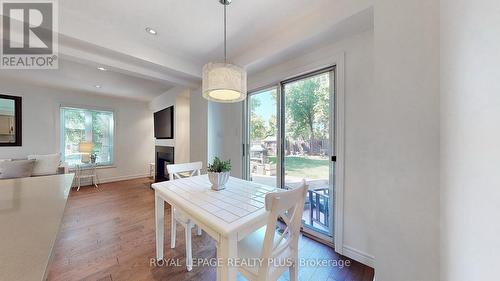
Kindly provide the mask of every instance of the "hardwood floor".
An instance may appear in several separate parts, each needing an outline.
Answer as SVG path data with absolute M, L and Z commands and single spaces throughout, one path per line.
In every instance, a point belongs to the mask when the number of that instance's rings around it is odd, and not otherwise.
M 49 280 L 115 280 L 216 280 L 216 271 L 214 267 L 206 266 L 194 267 L 191 272 L 187 272 L 185 266 L 184 239 L 183 227 L 177 227 L 177 245 L 175 249 L 169 249 L 170 211 L 168 206 L 165 213 L 166 220 L 165 258 L 179 259 L 180 266 L 167 265 L 159 266 L 151 265 L 155 255 L 154 206 L 154 193 L 149 187 L 149 179 L 137 179 L 100 185 L 98 190 L 91 187 L 83 187 L 78 193 L 74 190 L 70 193 L 60 233 L 55 246 L 55 252 L 48 277 Z M 301 237 L 299 244 L 299 257 L 310 260 L 333 260 L 350 261 L 350 266 L 341 267 L 300 267 L 298 280 L 373 281 L 373 269 L 354 261 L 338 255 L 330 248 L 305 237 Z M 193 259 L 204 258 L 208 259 L 216 257 L 215 242 L 207 235 L 197 236 L 193 234 Z M 287 272 L 279 280 L 288 280 Z M 242 276 L 238 280 L 245 280 Z

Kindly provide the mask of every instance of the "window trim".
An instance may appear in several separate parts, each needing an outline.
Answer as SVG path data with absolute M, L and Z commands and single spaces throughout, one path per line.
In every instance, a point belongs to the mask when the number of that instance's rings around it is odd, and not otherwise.
M 63 117 L 61 114 L 61 110 L 64 108 L 85 110 L 88 111 L 99 111 L 108 112 L 112 113 L 113 119 L 112 151 L 111 161 L 106 163 L 96 165 L 96 169 L 112 168 L 116 167 L 116 141 L 117 130 L 116 121 L 117 111 L 113 109 L 104 107 L 84 105 L 72 104 L 66 104 L 60 103 L 58 110 L 59 119 L 58 117 L 59 125 L 59 138 L 60 142 L 59 144 L 59 148 L 61 155 L 61 161 L 65 164 L 65 155 L 63 152 L 65 140 L 62 131 L 64 122 L 63 121 Z M 76 167 L 74 166 L 67 166 L 70 171 Z M 82 165 L 82 168 L 85 169 L 85 165 Z

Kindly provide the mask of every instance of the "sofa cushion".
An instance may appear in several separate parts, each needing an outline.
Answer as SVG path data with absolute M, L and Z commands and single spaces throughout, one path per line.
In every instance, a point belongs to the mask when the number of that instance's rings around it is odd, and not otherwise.
M 32 176 L 36 176 L 49 175 L 53 175 L 58 173 L 58 168 L 60 164 L 60 155 L 61 154 L 57 153 L 56 154 L 40 155 L 28 155 L 28 159 L 31 160 L 36 160 L 34 164 Z
M 30 177 L 32 174 L 34 164 L 35 160 L 17 160 L 13 161 L 4 161 L 0 162 L 0 178 L 2 179 L 15 178 Z

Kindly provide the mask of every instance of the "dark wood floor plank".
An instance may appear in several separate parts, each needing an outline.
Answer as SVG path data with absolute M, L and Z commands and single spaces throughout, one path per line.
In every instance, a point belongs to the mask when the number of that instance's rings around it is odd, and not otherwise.
M 184 238 L 184 228 L 177 226 L 177 244 L 175 249 L 170 249 L 169 232 L 170 234 L 170 210 L 167 205 L 165 212 L 165 258 L 178 258 L 181 266 L 151 266 L 151 261 L 155 255 L 154 193 L 149 187 L 150 183 L 148 179 L 137 179 L 100 185 L 99 189 L 84 187 L 78 192 L 73 190 L 69 197 L 48 278 L 55 281 L 90 280 L 109 281 L 132 280 L 136 281 L 147 280 L 216 280 L 216 269 L 209 266 L 195 267 L 192 272 L 187 272 L 185 267 Z M 331 267 L 300 267 L 299 272 L 299 280 L 313 280 L 358 281 L 373 280 L 373 269 L 351 260 L 352 266 L 343 268 Z M 303 236 L 299 240 L 299 257 L 306 259 L 348 259 L 335 253 L 333 249 Z M 193 258 L 204 258 L 208 259 L 216 257 L 215 242 L 208 235 L 196 236 L 193 231 Z M 289 281 L 288 273 L 284 273 L 279 281 Z M 246 280 L 240 274 L 237 280 Z

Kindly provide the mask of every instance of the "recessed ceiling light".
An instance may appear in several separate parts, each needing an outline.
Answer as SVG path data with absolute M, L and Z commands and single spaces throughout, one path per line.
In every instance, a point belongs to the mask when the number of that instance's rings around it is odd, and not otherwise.
M 149 27 L 148 27 L 144 30 L 147 30 L 145 31 L 152 35 L 157 35 L 157 31 Z
M 98 70 L 103 71 L 107 71 L 107 69 L 103 67 L 97 67 Z
M 99 89 L 103 86 L 100 85 L 94 85 L 94 87 Z

